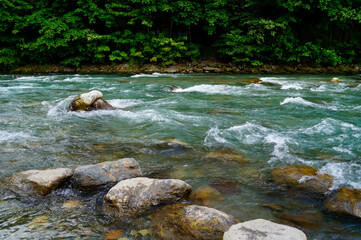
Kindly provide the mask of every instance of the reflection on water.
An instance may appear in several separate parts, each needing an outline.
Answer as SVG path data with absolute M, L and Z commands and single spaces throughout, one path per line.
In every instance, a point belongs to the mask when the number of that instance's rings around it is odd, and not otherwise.
M 101 210 L 102 198 L 105 192 L 87 194 L 68 188 L 59 189 L 45 198 L 34 198 L 18 196 L 7 189 L 7 178 L 17 171 L 54 167 L 69 167 L 115 160 L 125 157 L 135 157 L 146 176 L 160 178 L 180 178 L 202 192 L 196 199 L 201 204 L 209 205 L 243 220 L 262 218 L 301 228 L 312 239 L 355 239 L 361 237 L 360 223 L 357 219 L 331 214 L 324 211 L 322 201 L 305 193 L 281 188 L 270 181 L 269 171 L 277 166 L 303 164 L 315 167 L 334 176 L 336 180 L 333 187 L 344 186 L 361 188 L 361 143 L 360 82 L 352 77 L 338 76 L 343 82 L 337 83 L 328 81 L 334 76 L 318 75 L 293 75 L 271 76 L 241 75 L 185 75 L 139 74 L 129 77 L 118 75 L 65 75 L 25 76 L 15 79 L 10 75 L 0 76 L 0 236 L 4 239 L 77 239 L 123 238 L 134 239 L 154 239 L 150 219 L 146 216 L 124 223 L 107 218 Z M 107 101 L 118 109 L 113 111 L 83 112 L 67 112 L 67 106 L 76 95 L 92 90 L 101 90 Z M 203 200 L 207 192 L 215 193 L 212 200 Z M 253 80 L 259 77 L 263 84 Z M 246 157 L 247 161 L 238 161 Z

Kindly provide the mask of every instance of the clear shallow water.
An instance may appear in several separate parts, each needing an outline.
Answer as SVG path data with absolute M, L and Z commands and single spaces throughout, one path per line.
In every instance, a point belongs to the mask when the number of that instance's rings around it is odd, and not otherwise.
M 95 196 L 88 196 L 70 189 L 57 191 L 44 199 L 31 199 L 14 195 L 6 188 L 8 177 L 19 171 L 52 167 L 73 167 L 118 159 L 124 157 L 135 157 L 146 176 L 165 178 L 181 178 L 196 188 L 209 184 L 221 192 L 223 199 L 212 203 L 216 208 L 244 220 L 263 218 L 296 226 L 304 230 L 311 239 L 350 239 L 361 238 L 361 224 L 359 220 L 331 214 L 323 211 L 322 201 L 313 199 L 295 191 L 281 190 L 269 181 L 269 172 L 276 166 L 303 164 L 315 167 L 334 176 L 336 180 L 333 187 L 346 186 L 361 189 L 361 81 L 351 76 L 337 76 L 344 81 L 337 83 L 328 81 L 334 76 L 318 75 L 188 75 L 137 74 L 132 76 L 110 75 L 68 75 L 22 76 L 16 79 L 10 75 L 0 75 L 0 236 L 5 239 L 84 238 L 100 239 L 113 229 L 122 229 L 124 237 L 132 239 L 153 239 L 150 235 L 134 237 L 133 231 L 148 228 L 147 221 L 139 220 L 126 225 L 112 222 L 103 215 L 100 209 L 102 192 Z M 91 90 L 103 91 L 104 99 L 119 109 L 112 111 L 84 112 L 67 112 L 66 108 L 75 96 Z M 250 163 L 224 162 L 210 162 L 202 157 L 220 148 L 243 153 L 250 159 Z M 169 149 L 165 150 L 158 144 L 175 138 L 194 147 L 188 151 Z M 70 210 L 62 208 L 64 201 L 79 199 L 82 204 Z M 243 84 L 256 77 L 269 84 Z M 289 214 L 306 220 L 301 223 L 289 220 Z M 268 205 L 279 205 L 283 211 L 271 210 Z

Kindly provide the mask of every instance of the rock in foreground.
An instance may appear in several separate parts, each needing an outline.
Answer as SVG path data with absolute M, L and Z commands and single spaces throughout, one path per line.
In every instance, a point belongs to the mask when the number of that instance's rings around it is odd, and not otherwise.
M 71 180 L 73 186 L 79 188 L 83 190 L 94 190 L 98 188 L 105 187 L 109 184 L 116 183 L 122 180 L 130 178 L 138 177 L 142 175 L 139 165 L 133 158 L 124 158 L 116 161 L 110 162 L 105 162 L 93 165 L 89 165 L 81 166 L 75 169 L 74 174 Z
M 231 226 L 229 230 L 223 235 L 223 240 L 307 240 L 306 235 L 301 231 L 295 228 L 280 224 L 278 224 L 262 219 L 258 219 L 254 220 L 241 223 Z
M 326 199 L 325 204 L 326 209 L 332 212 L 352 215 L 361 218 L 361 190 L 355 189 L 341 188 L 334 193 L 332 194 Z
M 327 192 L 332 185 L 334 179 L 331 175 L 325 174 L 320 174 L 317 169 L 309 166 L 285 166 L 283 167 L 279 167 L 273 170 L 271 174 L 273 181 L 279 184 L 284 184 L 288 186 L 295 187 L 302 189 L 311 191 L 316 193 L 323 194 Z
M 159 208 L 152 218 L 152 222 L 153 232 L 157 235 L 159 239 L 167 240 L 178 239 L 210 239 L 221 239 L 224 232 L 228 230 L 232 225 L 238 222 L 231 216 L 215 209 L 202 206 L 192 205 L 177 204 L 175 205 L 169 205 Z
M 191 192 L 191 186 L 183 181 L 174 179 L 153 179 L 141 177 L 121 181 L 117 185 L 110 189 L 108 193 L 104 197 L 104 209 L 107 214 L 114 217 L 130 217 L 140 215 L 156 206 L 160 204 L 177 202 L 186 196 Z
M 29 194 L 39 194 L 44 196 L 47 195 L 56 189 L 65 181 L 70 178 L 73 174 L 73 169 L 67 168 L 52 168 L 54 169 L 36 170 L 30 170 L 22 172 L 16 173 L 10 178 L 10 184 L 14 186 L 16 190 L 19 190 L 24 193 Z
M 100 91 L 94 90 L 87 93 L 81 94 L 73 99 L 68 108 L 71 111 L 82 111 L 101 110 L 101 109 L 105 110 L 116 109 L 108 103 L 102 99 L 103 95 Z

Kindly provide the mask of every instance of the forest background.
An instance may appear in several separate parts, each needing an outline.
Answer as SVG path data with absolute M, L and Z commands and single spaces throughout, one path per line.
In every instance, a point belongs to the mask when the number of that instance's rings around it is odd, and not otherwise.
M 123 63 L 138 64 L 152 63 L 166 66 L 177 63 L 209 58 L 225 62 L 241 63 L 253 66 L 260 66 L 266 63 L 279 64 L 292 64 L 299 63 L 314 66 L 334 66 L 361 63 L 361 0 L 207 0 L 185 1 L 163 0 L 19 0 L 0 0 L 0 71 L 8 70 L 24 64 L 60 64 L 64 66 L 78 66 L 82 64 L 119 64 Z

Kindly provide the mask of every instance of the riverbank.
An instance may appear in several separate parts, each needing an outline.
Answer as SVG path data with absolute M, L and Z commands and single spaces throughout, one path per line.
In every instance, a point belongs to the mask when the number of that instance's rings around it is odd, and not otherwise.
M 63 67 L 60 65 L 25 65 L 2 73 L 19 74 L 50 74 L 52 73 L 67 74 L 79 73 L 84 74 L 111 74 L 120 73 L 124 74 L 133 73 L 168 73 L 172 74 L 179 73 L 183 74 L 206 73 L 225 73 L 248 74 L 298 74 L 361 74 L 361 66 L 353 64 L 334 67 L 318 67 L 299 64 L 293 65 L 285 65 L 265 64 L 261 66 L 250 66 L 242 64 L 226 63 L 206 60 L 204 61 L 196 61 L 173 65 L 165 67 L 160 65 L 152 64 L 137 65 L 133 64 L 103 65 L 99 64 L 81 65 L 78 67 Z

